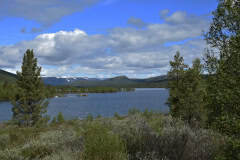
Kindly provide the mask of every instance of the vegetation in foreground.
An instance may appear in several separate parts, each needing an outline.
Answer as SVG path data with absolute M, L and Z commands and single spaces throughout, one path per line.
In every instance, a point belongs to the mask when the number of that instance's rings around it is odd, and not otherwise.
M 224 137 L 210 129 L 197 128 L 193 128 L 179 119 L 174 119 L 169 115 L 165 115 L 148 111 L 142 112 L 135 109 L 129 111 L 129 115 L 124 117 L 116 114 L 114 118 L 102 118 L 79 120 L 70 120 L 66 121 L 62 116 L 58 116 L 49 124 L 36 125 L 33 127 L 20 127 L 10 124 L 0 124 L 0 159 L 3 160 L 29 160 L 33 159 L 48 160 L 75 160 L 79 159 L 88 160 L 122 160 L 126 159 L 133 160 L 174 160 L 205 160 L 212 159 L 221 152 L 221 148 L 225 142 Z

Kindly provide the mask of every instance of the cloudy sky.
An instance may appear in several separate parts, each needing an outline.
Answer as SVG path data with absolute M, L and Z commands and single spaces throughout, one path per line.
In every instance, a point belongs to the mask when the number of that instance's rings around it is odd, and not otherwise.
M 211 18 L 211 12 L 217 7 L 217 0 L 126 0 L 0 0 L 0 68 L 14 73 L 20 69 L 23 55 L 27 48 L 34 49 L 35 55 L 38 59 L 38 64 L 43 67 L 42 74 L 46 76 L 69 77 L 74 77 L 78 76 L 103 78 L 124 75 L 133 78 L 144 78 L 166 74 L 169 69 L 169 63 L 178 49 L 184 57 L 186 63 L 190 64 L 193 59 L 201 56 L 206 45 L 202 36 L 202 30 L 207 31 Z

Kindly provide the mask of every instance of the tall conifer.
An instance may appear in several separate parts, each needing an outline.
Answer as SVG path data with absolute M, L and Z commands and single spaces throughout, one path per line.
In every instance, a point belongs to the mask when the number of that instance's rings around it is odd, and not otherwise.
M 180 89 L 182 84 L 181 82 L 184 75 L 186 71 L 185 71 L 188 66 L 185 63 L 184 65 L 184 60 L 179 51 L 177 51 L 175 56 L 174 57 L 174 61 L 170 61 L 171 70 L 168 73 L 168 78 L 170 79 L 169 86 L 170 90 L 169 93 L 170 95 L 168 99 L 166 104 L 170 107 L 170 112 L 173 117 L 179 117 L 180 114 L 179 114 L 181 106 L 180 103 Z
M 203 124 L 206 120 L 206 108 L 205 110 L 206 104 L 205 100 L 206 94 L 205 83 L 202 75 L 203 67 L 199 58 L 196 58 L 193 62 L 192 68 L 188 68 L 182 78 L 181 83 L 179 90 L 179 103 L 181 107 L 180 111 L 179 113 L 182 119 L 187 121 L 190 126 L 194 123 L 192 122 L 198 122 L 199 124 Z
M 42 114 L 46 112 L 46 110 L 48 103 L 44 100 L 45 98 L 43 94 L 43 85 L 42 81 L 40 77 L 41 67 L 38 67 L 37 62 L 37 58 L 34 57 L 33 49 L 32 51 L 28 49 L 24 55 L 21 70 L 21 72 L 17 72 L 17 83 L 18 89 L 17 93 L 15 97 L 12 101 L 13 109 L 12 107 L 13 115 L 13 120 L 17 122 L 20 125 L 26 125 L 30 126 L 34 125 L 42 118 Z

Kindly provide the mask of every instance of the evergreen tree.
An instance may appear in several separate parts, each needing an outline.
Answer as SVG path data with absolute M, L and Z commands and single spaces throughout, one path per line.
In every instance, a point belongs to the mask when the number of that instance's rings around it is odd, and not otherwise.
M 26 125 L 30 126 L 35 125 L 41 118 L 42 120 L 42 114 L 46 112 L 46 107 L 47 109 L 48 102 L 44 100 L 45 98 L 43 94 L 43 84 L 40 77 L 41 67 L 37 67 L 37 60 L 34 56 L 33 50 L 28 49 L 24 55 L 21 70 L 21 72 L 17 72 L 17 82 L 18 89 L 14 99 L 12 101 L 13 109 L 12 107 L 13 115 L 13 120 L 17 122 L 20 125 Z
M 180 92 L 179 94 L 182 83 L 181 82 L 184 75 L 186 71 L 185 71 L 188 66 L 185 63 L 184 65 L 184 60 L 179 51 L 177 51 L 175 56 L 174 57 L 174 61 L 170 61 L 171 70 L 168 73 L 168 77 L 170 80 L 169 84 L 168 84 L 170 89 L 169 94 L 170 94 L 166 104 L 169 106 L 171 115 L 174 117 L 179 117 L 180 113 L 179 114 L 181 106 L 180 103 L 180 96 L 179 98 Z
M 240 91 L 240 25 L 240 4 L 239 0 L 220 0 L 217 9 L 213 13 L 213 22 L 211 23 L 209 31 L 205 34 L 205 38 L 207 42 L 212 47 L 218 50 L 219 55 L 218 57 L 210 56 L 206 57 L 209 63 L 214 57 L 216 64 L 215 71 L 212 76 L 209 76 L 208 81 L 208 100 L 209 120 L 209 125 L 224 134 L 229 136 L 230 139 L 229 144 L 229 149 L 226 153 L 226 159 L 240 159 Z
M 206 105 L 205 100 L 206 94 L 205 83 L 203 79 L 202 70 L 203 72 L 203 66 L 199 58 L 198 58 L 193 61 L 193 66 L 187 70 L 186 71 L 182 78 L 181 83 L 178 94 L 179 94 L 179 104 L 181 107 L 179 113 L 179 114 L 182 119 L 187 121 L 190 126 L 194 123 L 192 122 L 198 122 L 199 124 L 203 124 L 206 120 L 206 111 L 205 107 Z

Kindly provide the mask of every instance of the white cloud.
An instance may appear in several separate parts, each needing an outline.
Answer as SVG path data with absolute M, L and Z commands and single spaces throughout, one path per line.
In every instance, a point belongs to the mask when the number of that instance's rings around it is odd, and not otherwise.
M 160 13 L 160 17 L 163 18 L 167 17 L 167 15 L 168 15 L 170 11 L 167 9 L 163 9 L 165 10 L 161 10 Z
M 134 26 L 139 27 L 142 28 L 140 27 L 144 27 L 148 24 L 146 23 L 141 19 L 133 17 L 130 17 L 127 22 L 128 24 Z
M 70 76 L 87 75 L 91 77 L 107 77 L 117 75 L 126 75 L 132 77 L 147 77 L 166 73 L 169 68 L 169 60 L 171 60 L 176 51 L 179 50 L 184 56 L 187 63 L 191 63 L 192 59 L 201 56 L 205 44 L 203 39 L 195 39 L 200 36 L 204 27 L 208 26 L 208 21 L 201 17 L 198 17 L 198 21 L 191 20 L 191 15 L 184 14 L 182 15 L 178 13 L 165 17 L 166 23 L 160 24 L 149 24 L 145 29 L 125 28 L 115 28 L 108 30 L 108 33 L 104 35 L 102 34 L 89 35 L 85 32 L 79 29 L 75 29 L 74 31 L 61 31 L 56 33 L 44 34 L 39 35 L 35 39 L 27 41 L 22 41 L 15 45 L 7 46 L 0 46 L 0 68 L 8 69 L 12 71 L 17 69 L 19 70 L 24 52 L 29 48 L 33 48 L 40 65 L 44 66 L 42 74 L 49 76 Z M 165 43 L 182 41 L 190 38 L 194 40 L 189 40 L 182 44 L 177 44 L 170 46 L 165 46 Z M 175 16 L 177 15 L 181 17 L 179 21 L 174 21 Z
M 186 21 L 186 12 L 176 12 L 174 13 L 170 16 L 165 18 L 165 21 L 169 23 L 174 23 L 179 24 L 187 22 Z

